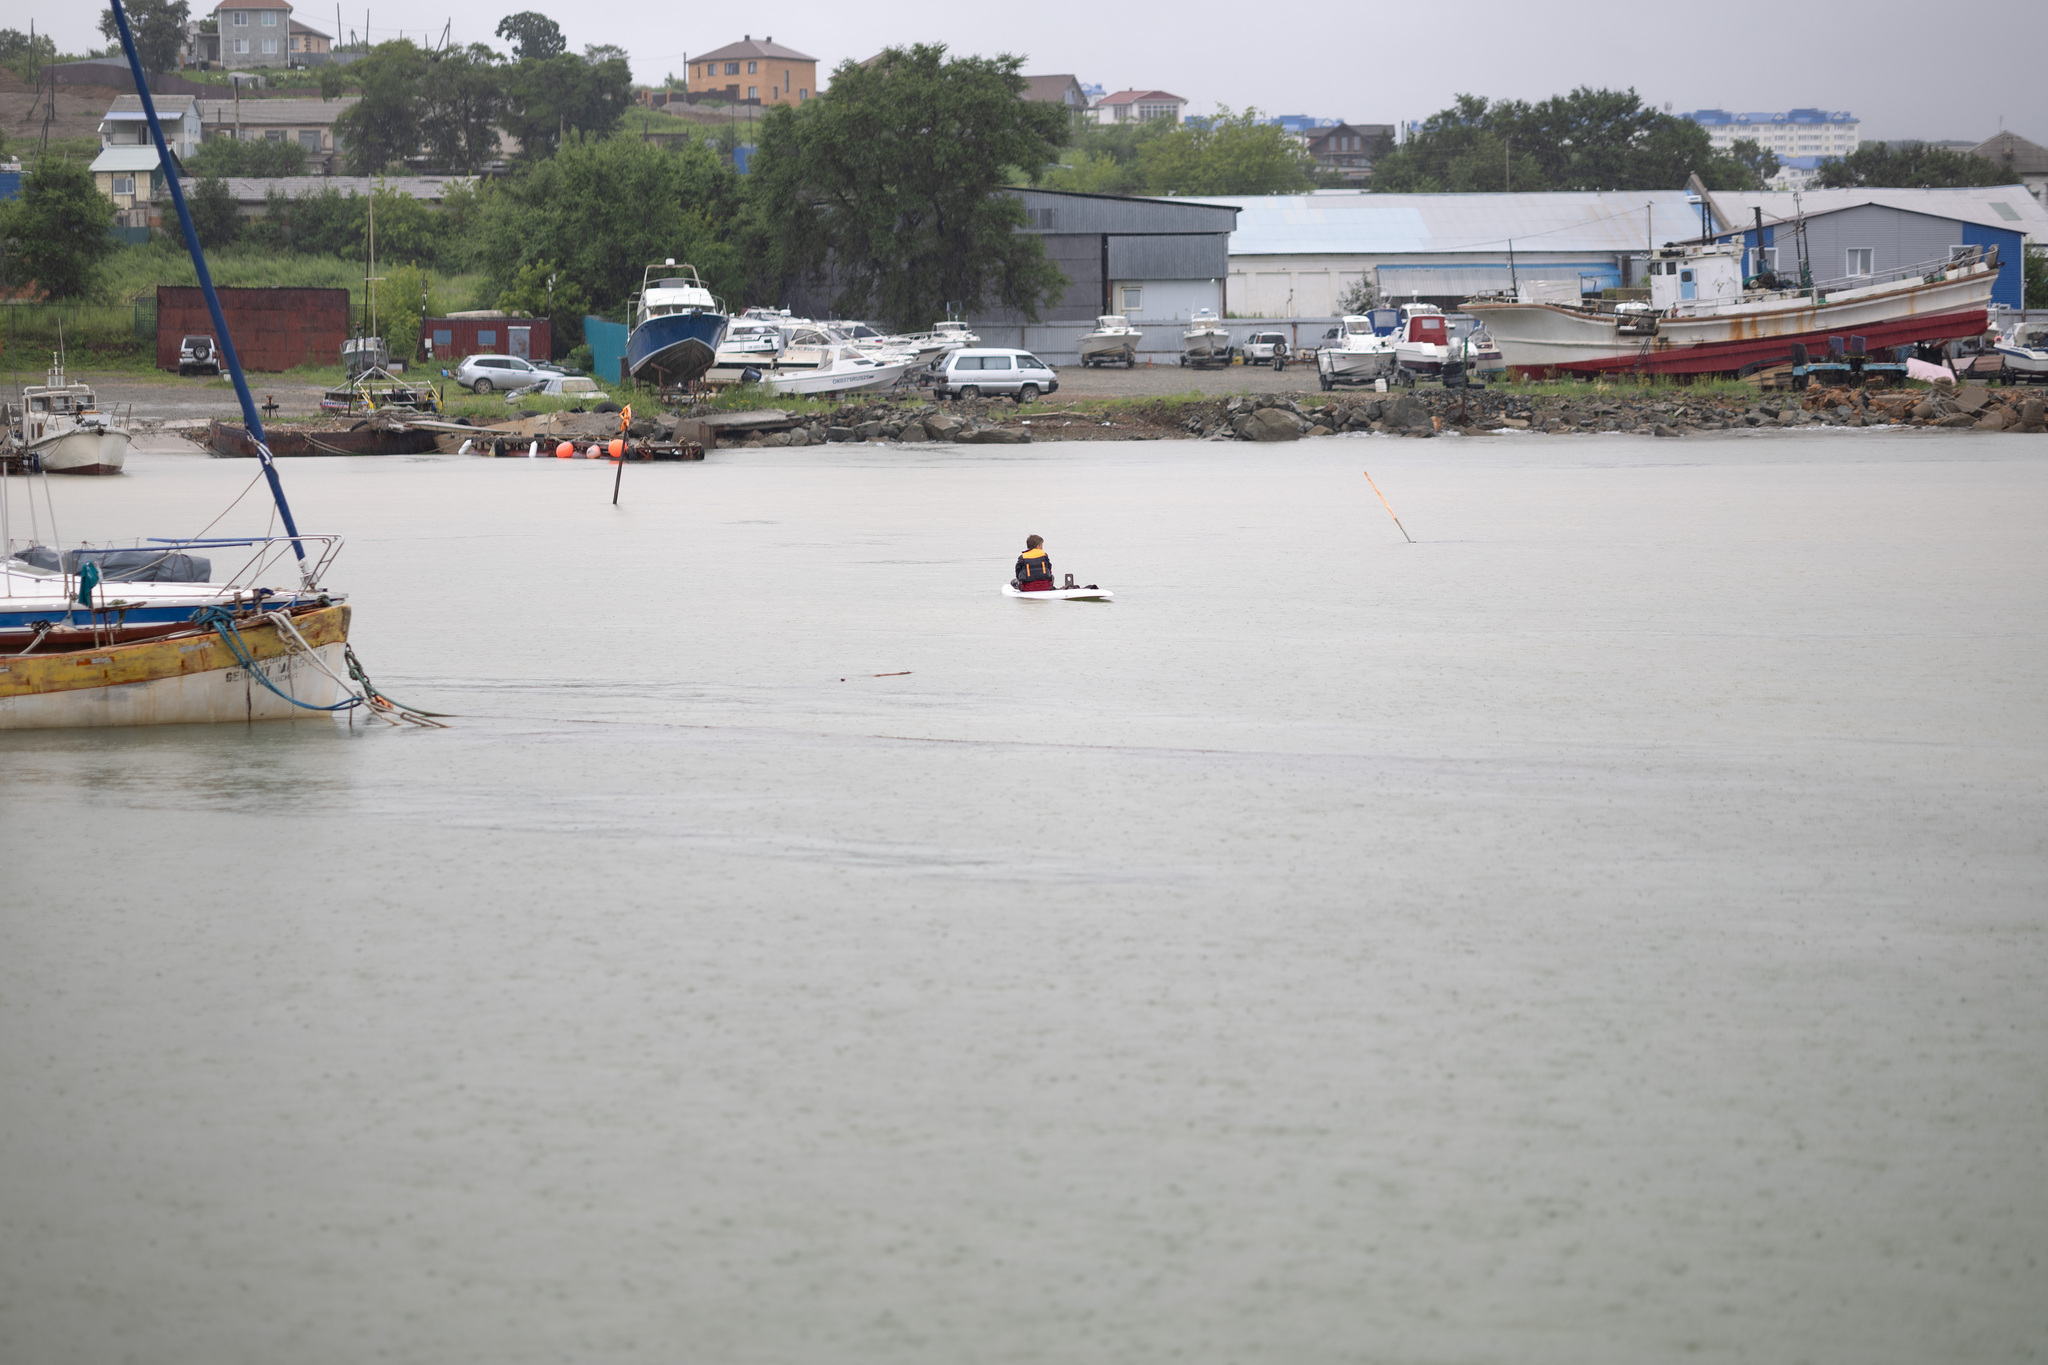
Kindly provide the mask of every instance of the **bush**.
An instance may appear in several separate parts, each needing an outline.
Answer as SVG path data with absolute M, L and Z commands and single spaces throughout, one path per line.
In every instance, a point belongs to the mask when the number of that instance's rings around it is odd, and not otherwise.
M 184 164 L 193 176 L 212 177 L 273 178 L 304 175 L 306 171 L 306 150 L 296 142 L 240 139 L 216 136 L 208 139 Z
M 209 250 L 231 244 L 236 240 L 242 227 L 238 206 L 224 180 L 215 175 L 198 180 L 188 196 L 188 207 L 202 247 Z

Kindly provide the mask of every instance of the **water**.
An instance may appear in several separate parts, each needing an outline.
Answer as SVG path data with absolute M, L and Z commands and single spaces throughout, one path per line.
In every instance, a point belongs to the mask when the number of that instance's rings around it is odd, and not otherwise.
M 283 469 L 304 526 L 351 536 L 333 583 L 353 595 L 358 651 L 387 691 L 462 718 L 444 733 L 310 725 L 0 736 L 8 782 L 0 975 L 0 1360 L 601 1362 L 2026 1360 L 2048 1350 L 2048 1020 L 2043 1013 L 2048 471 L 2038 439 L 1805 432 L 1772 438 L 1329 440 L 1276 449 L 1176 443 L 746 453 L 624 472 L 565 461 L 306 460 Z M 139 456 L 129 477 L 59 487 L 67 538 L 195 531 L 256 471 L 247 463 Z M 1117 589 L 1113 606 L 1019 603 L 995 595 L 1026 532 L 1045 534 L 1056 569 Z M 1359 474 L 1368 467 L 1420 543 L 1405 545 Z

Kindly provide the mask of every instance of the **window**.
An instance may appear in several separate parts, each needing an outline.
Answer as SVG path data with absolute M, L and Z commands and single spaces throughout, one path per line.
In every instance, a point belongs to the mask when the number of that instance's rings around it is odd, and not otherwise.
M 234 27 L 247 26 L 248 22 L 248 13 L 245 11 L 235 11 L 232 15 L 232 20 Z
M 798 93 L 799 103 L 807 101 L 808 96 L 808 92 L 807 88 L 799 88 Z
M 982 367 L 985 371 L 992 370 L 1009 370 L 1013 367 L 1009 356 L 987 356 L 982 359 Z
M 308 151 L 316 153 L 321 150 L 321 133 L 317 130 L 300 130 L 297 135 L 297 139 L 300 145 Z
M 277 15 L 276 11 L 263 11 L 261 19 L 261 25 L 267 27 L 275 27 L 277 23 Z
M 1017 356 L 1017 369 L 1031 369 L 1048 370 L 1052 368 L 1034 356 L 1029 354 Z
M 233 51 L 237 54 L 246 54 L 250 51 L 249 44 L 249 40 L 245 38 L 237 38 L 233 40 Z
M 273 37 L 267 37 L 262 40 L 262 49 L 265 54 L 275 54 L 278 50 L 278 40 Z
M 1142 301 L 1142 291 L 1140 287 L 1127 286 L 1122 288 L 1120 292 L 1121 300 L 1120 311 L 1128 315 L 1141 311 Z
M 747 97 L 750 99 L 758 99 L 758 87 L 750 85 L 747 89 Z
M 286 139 L 284 130 L 278 129 L 274 129 L 265 131 L 264 140 L 271 142 L 282 142 Z
M 125 177 L 117 176 L 112 178 L 112 186 L 111 193 L 116 196 L 132 196 L 135 192 L 135 178 L 131 176 Z
M 740 71 L 740 64 L 736 61 L 730 61 L 725 63 L 725 75 L 737 75 Z
M 433 344 L 438 348 L 452 346 L 452 329 L 435 329 L 432 334 Z
M 982 358 L 977 356 L 960 356 L 955 358 L 952 368 L 954 371 L 981 370 L 983 366 Z
M 747 74 L 758 74 L 758 62 L 749 60 L 747 63 Z
M 1873 274 L 1873 248 L 1852 248 L 1847 250 L 1847 274 L 1851 276 L 1867 276 Z
M 478 346 L 489 347 L 496 345 L 496 331 L 492 329 L 480 329 L 477 333 Z

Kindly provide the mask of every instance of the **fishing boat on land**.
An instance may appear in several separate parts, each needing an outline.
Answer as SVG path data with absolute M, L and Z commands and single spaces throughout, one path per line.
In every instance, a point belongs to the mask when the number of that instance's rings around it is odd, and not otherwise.
M 0 480 L 0 730 L 294 719 L 364 709 L 382 719 L 435 723 L 384 698 L 365 676 L 347 641 L 351 612 L 343 597 L 321 586 L 340 545 L 339 537 L 301 533 L 284 493 L 179 182 L 172 177 L 168 188 L 254 448 L 283 534 L 248 538 L 148 538 L 124 547 L 44 545 L 33 497 L 40 490 L 50 517 L 49 539 L 55 543 L 55 507 L 46 473 L 17 513 L 10 480 Z M 158 154 L 168 164 L 170 157 L 122 0 L 109 4 Z M 213 576 L 212 551 L 247 550 L 248 558 L 220 579 Z M 25 519 L 31 542 L 17 547 L 14 530 Z
M 1229 365 L 1233 356 L 1228 331 L 1212 309 L 1204 308 L 1195 311 L 1188 326 L 1183 332 L 1183 351 L 1179 361 L 1182 366 Z
M 421 454 L 436 451 L 438 426 L 432 427 L 365 420 L 349 430 L 329 431 L 276 429 L 265 431 L 265 440 L 272 458 L 291 458 L 324 455 L 337 456 L 376 456 Z M 258 458 L 257 444 L 244 425 L 214 420 L 209 426 L 205 446 L 218 456 L 232 458 Z
M 1586 376 L 1619 371 L 1665 374 L 1738 373 L 1790 359 L 1796 347 L 1827 354 L 1831 337 L 1873 354 L 1900 345 L 1923 345 L 1982 334 L 1999 266 L 1997 247 L 1959 247 L 1947 258 L 1829 282 L 1788 284 L 1766 270 L 1745 277 L 1743 241 L 1667 245 L 1648 258 L 1649 302 L 1587 300 L 1574 305 L 1507 299 L 1472 299 L 1463 304 L 1495 337 L 1508 368 L 1518 375 L 1568 374 Z
M 1123 315 L 1104 315 L 1097 318 L 1094 329 L 1082 335 L 1077 344 L 1083 367 L 1112 364 L 1120 361 L 1127 369 L 1134 366 L 1137 347 L 1143 335 L 1142 331 L 1132 326 Z
M 8 467 L 59 474 L 110 475 L 122 472 L 132 437 L 122 413 L 101 410 L 91 385 L 67 382 L 61 356 L 54 356 L 44 384 L 23 386 L 20 400 L 6 407 Z
M 627 343 L 627 367 L 632 378 L 664 388 L 685 384 L 700 378 L 715 362 L 728 322 L 724 309 L 701 280 L 694 266 L 669 259 L 645 268 L 642 288 L 634 307 L 634 324 Z

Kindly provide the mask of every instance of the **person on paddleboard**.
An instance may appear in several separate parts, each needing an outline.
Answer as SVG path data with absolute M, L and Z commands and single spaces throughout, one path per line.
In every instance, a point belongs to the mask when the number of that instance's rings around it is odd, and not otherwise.
M 1013 587 L 1025 592 L 1054 590 L 1055 585 L 1049 558 L 1042 547 L 1044 543 L 1041 536 L 1034 534 L 1027 537 L 1026 547 L 1017 560 Z

